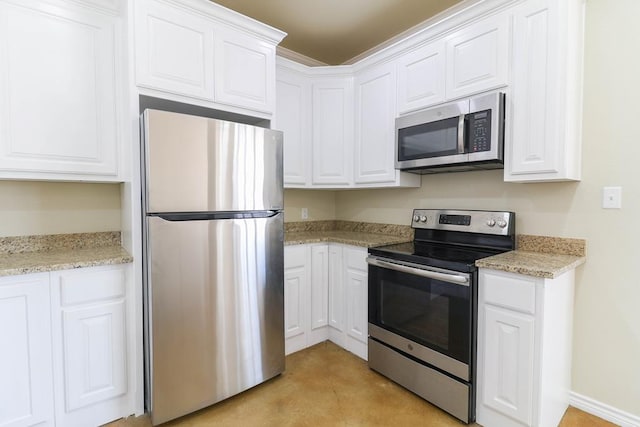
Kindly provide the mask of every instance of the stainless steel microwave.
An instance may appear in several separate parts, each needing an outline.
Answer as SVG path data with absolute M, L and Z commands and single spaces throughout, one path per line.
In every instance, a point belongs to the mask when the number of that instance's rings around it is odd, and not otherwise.
M 396 169 L 422 174 L 431 173 L 461 171 L 479 169 L 503 169 L 505 93 L 494 92 L 445 104 L 396 118 Z

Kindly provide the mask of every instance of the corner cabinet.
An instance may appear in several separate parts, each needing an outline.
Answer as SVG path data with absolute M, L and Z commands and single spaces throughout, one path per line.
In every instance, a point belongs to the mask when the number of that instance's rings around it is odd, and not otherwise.
M 326 243 L 285 246 L 285 353 L 289 354 L 324 341 L 329 340 L 362 358 L 367 360 L 367 300 L 368 284 L 367 279 L 366 248 L 330 243 Z
M 353 136 L 353 77 L 340 77 L 330 78 L 326 77 L 312 82 L 312 184 L 348 186 L 352 180 Z
M 10 427 L 100 425 L 133 414 L 133 377 L 130 373 L 133 366 L 128 345 L 133 333 L 133 308 L 127 294 L 127 265 L 86 268 L 0 278 L 0 337 L 4 348 L 0 355 L 0 373 L 3 379 L 0 383 L 0 425 Z
M 395 150 L 395 96 L 396 87 L 395 66 L 388 64 L 355 72 L 351 66 L 321 67 L 307 67 L 279 57 L 276 70 L 277 90 L 276 113 L 273 127 L 285 132 L 284 147 L 284 183 L 287 188 L 339 189 L 405 187 L 419 187 L 421 180 L 419 175 L 396 171 L 394 166 Z
M 286 34 L 213 3 L 195 0 L 186 0 L 179 2 L 172 0 L 140 0 L 135 3 L 135 57 L 136 83 L 141 88 L 151 90 L 148 94 L 233 112 L 268 118 L 273 114 L 275 107 L 275 47 Z
M 571 381 L 571 355 L 574 285 L 574 270 L 569 271 L 554 279 L 544 279 L 480 268 L 479 284 L 478 373 L 477 410 L 476 419 L 479 424 L 487 426 L 557 426 L 567 408 Z
M 506 136 L 509 143 L 505 144 L 505 181 L 520 182 L 580 180 L 581 174 L 582 80 L 583 27 L 585 2 L 581 0 L 556 1 L 552 0 L 528 0 L 516 6 L 513 10 L 514 25 L 513 34 L 513 66 L 511 88 L 511 101 L 507 101 Z
M 117 9 L 108 10 L 93 3 L 75 2 L 16 1 L 2 0 L 0 4 L 0 79 L 0 179 L 78 180 L 89 181 L 121 181 L 119 161 L 122 132 L 121 128 L 123 109 L 122 95 L 125 69 L 122 63 L 122 20 Z

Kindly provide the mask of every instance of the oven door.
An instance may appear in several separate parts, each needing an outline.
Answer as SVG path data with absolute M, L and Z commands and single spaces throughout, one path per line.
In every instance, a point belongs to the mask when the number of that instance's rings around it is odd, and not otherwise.
M 367 260 L 369 264 L 368 275 L 369 290 L 368 313 L 370 337 L 413 357 L 459 378 L 464 381 L 471 381 L 472 351 L 475 341 L 474 305 L 477 297 L 473 287 L 474 275 L 424 266 L 417 264 L 373 256 L 369 256 Z

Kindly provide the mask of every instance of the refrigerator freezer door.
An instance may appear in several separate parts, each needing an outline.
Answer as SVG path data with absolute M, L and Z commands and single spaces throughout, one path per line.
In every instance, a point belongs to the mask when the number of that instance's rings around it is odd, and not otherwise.
M 217 402 L 254 386 L 284 371 L 283 223 L 283 212 L 269 218 L 190 221 L 168 221 L 159 217 L 147 217 L 148 235 L 148 297 L 153 335 L 150 344 L 151 417 L 153 425 L 159 424 Z
M 156 110 L 144 110 L 144 156 L 146 175 L 146 213 L 173 212 L 278 210 L 283 208 L 282 132 L 242 124 Z

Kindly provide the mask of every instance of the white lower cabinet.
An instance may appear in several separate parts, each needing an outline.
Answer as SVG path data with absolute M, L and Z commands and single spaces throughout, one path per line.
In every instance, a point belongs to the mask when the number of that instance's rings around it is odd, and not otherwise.
M 367 266 L 366 261 L 367 249 L 331 243 L 289 246 L 285 247 L 285 353 L 289 354 L 328 339 L 363 359 L 367 359 Z
M 54 378 L 56 401 L 56 420 L 59 425 L 100 425 L 129 414 L 132 408 L 128 385 L 125 270 L 118 266 L 112 266 L 51 272 Z
M 0 278 L 0 341 L 2 348 L 0 352 L 0 427 L 46 426 L 54 425 L 51 347 L 49 279 L 48 273 L 25 275 Z
M 476 422 L 484 426 L 557 426 L 567 408 L 570 388 L 574 274 L 572 270 L 554 279 L 538 278 L 492 270 L 480 269 L 479 290 L 478 381 Z
M 116 265 L 0 278 L 0 339 L 4 345 L 0 356 L 0 427 L 53 425 L 60 426 L 98 426 L 133 413 L 133 394 L 129 385 L 128 334 L 130 320 L 127 315 L 126 278 L 128 265 Z

